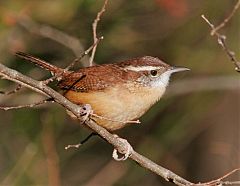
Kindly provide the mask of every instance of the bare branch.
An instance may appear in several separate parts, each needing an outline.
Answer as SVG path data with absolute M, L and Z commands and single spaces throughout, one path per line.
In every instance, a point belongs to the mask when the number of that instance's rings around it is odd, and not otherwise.
M 235 169 L 231 171 L 219 178 L 215 180 L 213 180 L 209 182 L 196 184 L 198 186 L 209 186 L 224 185 L 229 185 L 236 184 L 240 184 L 240 181 L 224 181 L 222 180 L 230 176 L 239 171 L 240 171 L 240 168 L 236 168 L 238 169 Z
M 91 50 L 93 50 L 93 48 L 97 46 L 101 39 L 102 40 L 103 40 L 103 36 L 101 36 L 101 37 L 96 39 L 96 41 L 92 44 L 94 45 L 92 45 L 85 51 L 77 58 L 70 64 L 64 69 L 67 70 L 68 70 L 74 67 L 75 64 L 81 60 L 84 56 L 88 55 Z
M 16 93 L 20 90 L 21 90 L 22 86 L 19 84 L 20 85 L 16 85 L 18 86 L 13 90 L 5 92 L 4 91 L 0 91 L 0 94 L 7 95 L 15 94 Z
M 97 135 L 96 133 L 92 132 L 93 133 L 89 133 L 91 134 L 89 135 L 78 143 L 76 144 L 72 144 L 65 146 L 65 150 L 68 150 L 70 148 L 78 148 L 89 140 L 92 136 Z
M 53 101 L 49 99 L 45 99 L 43 100 L 42 100 L 38 102 L 24 105 L 12 106 L 1 106 L 0 104 L 0 110 L 6 110 L 4 111 L 16 109 L 27 108 L 31 108 L 44 104 L 49 102 L 53 102 Z
M 64 69 L 66 71 L 67 71 L 74 67 L 75 64 L 76 66 L 76 63 L 80 61 L 83 57 L 89 54 L 89 53 L 93 48 L 95 46 L 103 39 L 103 37 L 99 37 L 101 38 L 97 39 L 97 41 L 92 45 L 77 58 Z M 62 72 L 61 74 L 57 74 L 53 76 L 52 77 L 47 79 L 43 81 L 44 84 L 48 84 L 56 79 L 59 81 L 61 80 Z M 64 74 L 64 71 L 63 72 Z
M 214 28 L 213 29 L 211 32 L 211 35 L 215 35 L 215 33 L 226 25 L 226 23 L 230 22 L 229 21 L 233 16 L 239 7 L 240 5 L 240 0 L 238 0 L 238 1 L 234 7 L 232 11 L 229 15 L 229 16 L 224 19 L 224 21 Z
M 230 50 L 226 44 L 226 36 L 219 33 L 218 30 L 225 26 L 225 25 L 232 17 L 239 7 L 240 5 L 240 0 L 239 0 L 230 14 L 223 22 L 216 27 L 203 15 L 201 16 L 211 28 L 212 29 L 210 34 L 213 36 L 214 34 L 217 37 L 218 43 L 223 49 L 234 65 L 237 72 L 240 72 L 240 62 L 237 60 L 234 52 Z
M 79 120 L 81 123 L 83 120 L 82 113 L 87 112 L 83 108 L 71 102 L 63 96 L 51 88 L 44 84 L 40 81 L 35 80 L 20 73 L 1 64 L 0 65 L 0 75 L 6 79 L 13 81 L 31 89 L 48 97 L 53 99 L 56 102 L 61 105 L 66 109 L 72 112 Z M 141 166 L 164 178 L 166 180 L 174 183 L 177 185 L 196 185 L 200 186 L 207 185 L 206 183 L 199 184 L 195 184 L 188 181 L 177 175 L 171 171 L 165 168 L 160 166 L 133 150 L 130 158 L 135 161 Z M 104 128 L 98 125 L 92 120 L 85 120 L 85 124 L 91 129 L 121 152 L 121 149 L 126 149 L 125 144 L 121 140 L 110 133 Z M 238 170 L 234 170 L 227 174 L 216 181 L 208 182 L 212 184 L 209 186 L 216 185 L 220 182 L 225 184 L 238 183 L 236 182 L 221 182 L 225 178 L 237 171 Z
M 106 6 L 108 2 L 108 0 L 105 0 L 105 1 L 101 9 L 98 13 L 92 25 L 93 33 L 94 44 L 95 43 L 97 42 L 97 30 L 96 32 L 98 23 L 100 21 L 101 17 L 105 11 L 106 10 Z M 96 50 L 97 46 L 96 44 L 93 48 L 89 63 L 89 66 L 92 66 Z

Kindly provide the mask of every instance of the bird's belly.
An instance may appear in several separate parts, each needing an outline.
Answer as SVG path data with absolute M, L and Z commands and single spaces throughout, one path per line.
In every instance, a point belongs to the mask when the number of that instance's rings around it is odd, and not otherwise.
M 140 95 L 140 94 L 130 92 L 127 90 L 119 90 L 116 88 L 111 88 L 111 90 L 107 90 L 103 91 L 84 93 L 72 91 L 68 91 L 65 95 L 69 100 L 77 104 L 89 104 L 92 106 L 94 113 L 101 117 L 95 117 L 93 118 L 98 124 L 111 131 L 119 129 L 123 127 L 130 121 L 138 118 L 142 116 L 151 106 L 153 104 L 157 101 L 160 94 L 160 92 L 154 94 L 154 95 L 145 93 Z

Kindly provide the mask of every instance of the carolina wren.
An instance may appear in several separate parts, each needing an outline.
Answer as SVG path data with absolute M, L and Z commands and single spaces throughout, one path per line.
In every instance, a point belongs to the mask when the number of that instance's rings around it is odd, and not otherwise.
M 189 70 L 188 68 L 180 67 L 173 67 L 156 58 L 149 56 L 142 57 L 128 60 L 112 64 L 106 64 L 93 66 L 80 69 L 77 71 L 67 71 L 61 68 L 55 66 L 33 56 L 21 52 L 17 52 L 16 55 L 37 65 L 45 69 L 49 70 L 52 74 L 59 75 L 62 77 L 58 85 L 59 88 L 65 90 L 64 96 L 75 104 L 90 104 L 92 107 L 95 114 L 104 117 L 102 118 L 93 118 L 100 125 L 111 131 L 119 129 L 127 124 L 123 122 L 136 119 L 140 117 L 155 103 L 161 98 L 164 93 L 169 82 L 169 79 L 172 73 Z

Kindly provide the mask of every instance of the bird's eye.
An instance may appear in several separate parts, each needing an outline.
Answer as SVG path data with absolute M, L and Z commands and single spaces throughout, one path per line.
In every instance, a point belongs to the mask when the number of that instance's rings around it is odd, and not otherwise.
M 151 70 L 150 73 L 152 77 L 153 75 L 153 77 L 157 76 L 158 73 L 157 70 Z

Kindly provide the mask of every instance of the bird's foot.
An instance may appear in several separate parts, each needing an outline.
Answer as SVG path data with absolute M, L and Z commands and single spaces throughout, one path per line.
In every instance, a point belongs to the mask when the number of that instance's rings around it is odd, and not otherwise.
M 90 118 L 89 117 L 93 112 L 92 107 L 91 109 L 91 105 L 87 104 L 86 104 L 84 105 L 83 105 L 81 109 L 79 114 L 82 118 L 82 124 L 85 123 L 86 120 Z
M 119 137 L 115 134 L 113 135 L 118 138 L 124 145 L 119 148 L 116 149 L 116 147 L 113 151 L 112 156 L 116 161 L 124 161 L 131 156 L 132 152 L 133 152 L 133 148 L 132 147 L 127 140 Z M 121 157 L 119 157 L 118 152 L 122 154 L 124 155 Z

